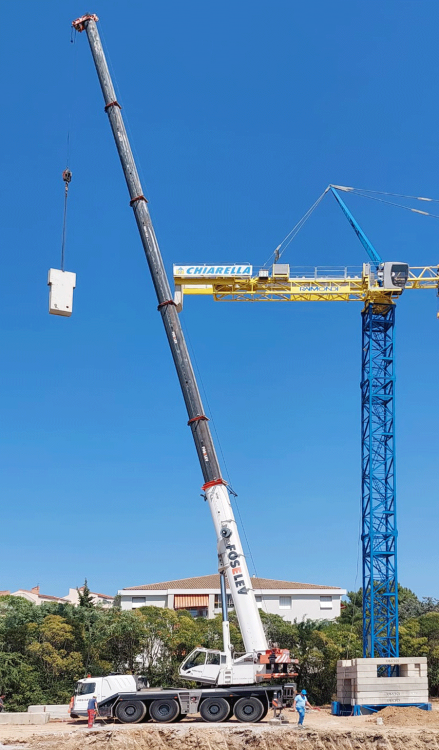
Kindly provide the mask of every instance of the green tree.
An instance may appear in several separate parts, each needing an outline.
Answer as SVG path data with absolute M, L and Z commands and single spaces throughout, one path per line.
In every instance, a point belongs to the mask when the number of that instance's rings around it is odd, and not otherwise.
M 89 672 L 98 676 L 115 670 L 111 659 L 107 657 L 107 653 L 103 649 L 103 636 L 108 620 L 106 611 L 100 607 L 69 607 L 64 616 L 73 628 L 77 650 L 81 653 L 83 661 L 83 677 Z
M 0 651 L 5 652 L 17 652 L 24 653 L 28 644 L 33 638 L 32 631 L 29 627 L 31 623 L 38 625 L 45 616 L 41 608 L 21 597 L 6 596 L 0 598 Z
M 34 704 L 41 704 L 45 702 L 45 695 L 41 683 L 40 675 L 35 665 L 29 663 L 28 657 L 20 653 L 8 652 L 0 652 L 0 694 L 5 694 L 5 709 L 9 711 L 27 711 L 28 706 Z
M 290 649 L 290 654 L 295 656 L 298 649 L 298 641 L 299 639 L 297 623 L 291 623 L 285 620 L 279 615 L 271 614 L 260 609 L 260 614 L 267 640 L 271 644 L 278 643 L 281 647 Z
M 428 639 L 422 636 L 419 619 L 414 618 L 405 621 L 400 625 L 399 632 L 400 656 L 404 657 L 416 655 L 419 656 L 426 656 L 428 652 Z
M 77 588 L 79 599 L 79 606 L 89 608 L 94 607 L 93 598 L 92 598 L 90 590 L 88 586 L 87 580 L 85 577 L 84 585 L 81 589 Z
M 439 695 L 439 612 L 435 611 L 431 611 L 426 614 L 418 618 L 419 626 L 419 631 L 420 637 L 427 639 L 426 650 L 426 654 L 427 658 L 430 694 L 435 696 Z
M 141 661 L 138 668 L 147 678 L 152 687 L 167 684 L 179 685 L 178 667 L 182 660 L 196 645 L 201 643 L 200 633 L 203 626 L 201 620 L 196 620 L 186 611 L 177 612 L 146 605 L 136 610 L 141 622 L 143 630 L 142 638 Z
M 114 609 L 102 612 L 102 619 L 100 623 L 99 632 L 94 631 L 94 639 L 97 650 L 96 654 L 103 660 L 111 665 L 113 671 L 122 672 L 135 670 L 137 659 L 143 648 L 144 627 L 142 619 L 137 610 L 131 611 L 125 611 Z
M 347 601 L 342 602 L 342 606 L 339 620 L 340 622 L 348 625 L 353 625 L 361 634 L 362 622 L 363 591 L 361 587 L 357 592 L 350 591 L 347 595 Z
M 33 641 L 25 648 L 30 661 L 38 671 L 45 695 L 49 698 L 54 698 L 56 702 L 64 702 L 70 698 L 72 691 L 72 686 L 77 679 L 82 676 L 83 664 L 81 653 L 74 651 L 75 640 L 72 627 L 61 616 L 48 614 L 40 625 L 30 624 L 33 635 Z

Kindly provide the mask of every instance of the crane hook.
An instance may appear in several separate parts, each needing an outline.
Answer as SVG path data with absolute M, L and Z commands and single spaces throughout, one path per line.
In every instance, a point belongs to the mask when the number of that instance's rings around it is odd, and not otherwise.
M 71 181 L 72 177 L 72 172 L 67 168 L 63 171 L 62 176 L 62 178 L 65 183 L 66 187 L 66 189 L 68 189 L 68 185 Z

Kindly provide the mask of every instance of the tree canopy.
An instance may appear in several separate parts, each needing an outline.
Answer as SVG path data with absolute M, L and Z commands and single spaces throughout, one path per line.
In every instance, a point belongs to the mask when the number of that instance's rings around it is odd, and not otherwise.
M 72 695 L 76 681 L 90 673 L 97 676 L 115 672 L 134 672 L 145 676 L 151 686 L 184 686 L 178 675 L 180 662 L 197 645 L 213 648 L 222 648 L 222 628 L 220 615 L 213 619 L 193 618 L 188 611 L 176 611 L 150 606 L 124 611 L 118 606 L 108 609 L 90 602 L 88 585 L 79 593 L 84 597 L 77 607 L 67 603 L 46 603 L 38 606 L 20 597 L 4 596 L 0 598 L 0 694 L 5 694 L 6 710 L 27 710 L 28 705 L 39 703 L 67 703 Z M 300 663 L 299 688 L 306 687 L 313 703 L 322 704 L 330 701 L 336 690 L 336 660 L 362 656 L 362 589 L 349 593 L 339 619 L 328 621 L 287 622 L 280 616 L 260 612 L 268 640 L 290 650 Z M 430 694 L 439 695 L 439 602 L 431 598 L 418 599 L 412 591 L 400 587 L 400 656 L 428 656 Z M 231 641 L 237 651 L 244 651 L 235 613 L 230 618 Z

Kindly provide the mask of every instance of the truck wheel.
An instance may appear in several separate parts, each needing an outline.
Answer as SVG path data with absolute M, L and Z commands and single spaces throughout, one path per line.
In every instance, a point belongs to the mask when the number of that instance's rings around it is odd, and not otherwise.
M 223 698 L 215 698 L 208 698 L 202 701 L 200 708 L 200 714 L 203 720 L 207 722 L 221 722 L 226 720 L 230 712 L 230 704 Z
M 125 700 L 117 704 L 116 713 L 117 718 L 123 723 L 139 723 L 145 716 L 147 708 L 144 702 L 133 700 L 134 701 Z
M 180 712 L 179 706 L 174 699 L 160 699 L 152 702 L 150 706 L 150 716 L 154 722 L 164 723 L 168 723 L 172 722 L 176 719 Z
M 242 698 L 237 701 L 234 707 L 234 714 L 237 720 L 241 722 L 256 722 L 260 721 L 264 713 L 264 707 L 262 703 L 258 698 L 251 697 L 249 698 Z

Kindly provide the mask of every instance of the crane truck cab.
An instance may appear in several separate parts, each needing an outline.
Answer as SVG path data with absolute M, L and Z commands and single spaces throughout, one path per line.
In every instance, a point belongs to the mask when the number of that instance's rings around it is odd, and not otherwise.
M 263 674 L 265 670 L 264 665 L 260 664 L 253 653 L 243 654 L 228 660 L 226 652 L 198 647 L 185 658 L 180 667 L 179 674 L 183 679 L 194 680 L 202 684 L 219 686 L 234 684 L 238 685 L 254 684 L 259 681 L 258 676 Z
M 207 648 L 197 647 L 185 658 L 180 667 L 179 674 L 183 679 L 194 680 L 202 684 L 219 686 L 228 685 L 250 685 L 260 683 L 268 678 L 275 677 L 290 677 L 297 676 L 296 667 L 298 660 L 290 658 L 288 650 L 282 649 L 272 649 L 262 652 L 250 652 L 227 657 L 227 652 Z M 276 670 L 271 670 L 270 653 L 274 653 L 277 665 Z
M 93 695 L 96 695 L 98 704 L 116 694 L 123 693 L 131 694 L 137 690 L 136 681 L 135 677 L 131 675 L 110 675 L 103 677 L 89 677 L 79 680 L 76 684 L 71 711 L 71 718 L 87 717 L 88 702 Z
M 198 647 L 193 650 L 181 664 L 179 674 L 184 680 L 195 680 L 205 685 L 252 685 L 259 681 L 257 676 L 263 674 L 265 667 L 258 663 L 256 656 L 252 653 L 235 656 L 232 660 L 227 658 L 227 652 Z

